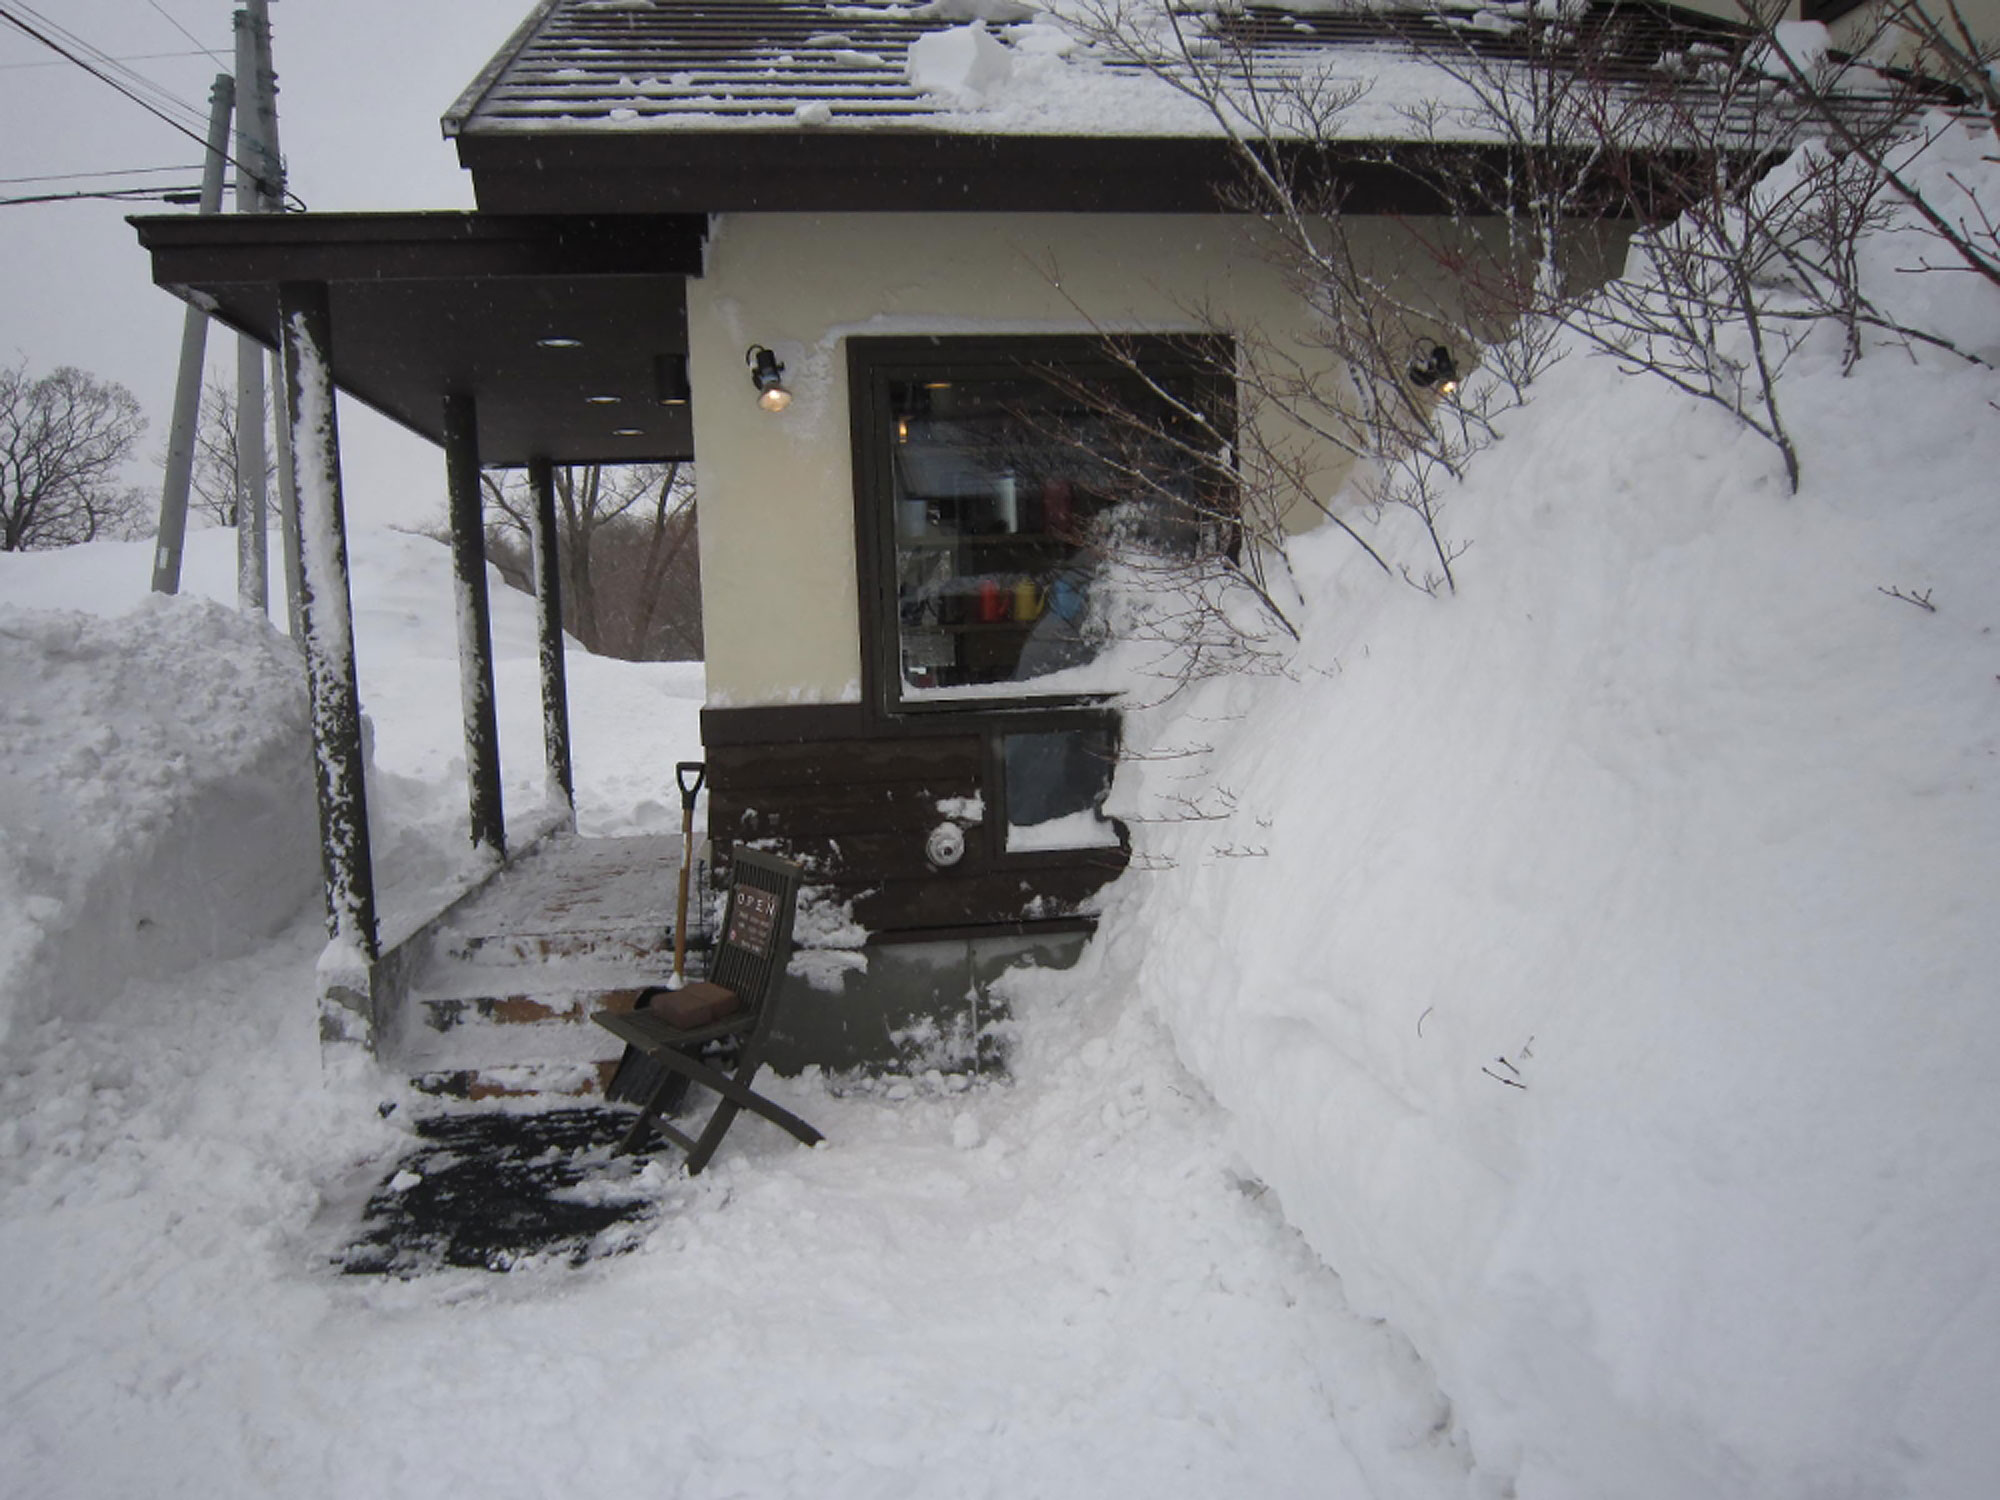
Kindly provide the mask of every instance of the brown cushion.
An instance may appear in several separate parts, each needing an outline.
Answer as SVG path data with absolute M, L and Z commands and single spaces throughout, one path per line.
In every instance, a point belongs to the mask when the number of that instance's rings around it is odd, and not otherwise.
M 675 991 L 664 991 L 655 995 L 649 1004 L 652 1012 L 676 1027 L 691 1029 L 717 1021 L 740 1009 L 740 1001 L 735 991 L 709 981 L 692 981 Z

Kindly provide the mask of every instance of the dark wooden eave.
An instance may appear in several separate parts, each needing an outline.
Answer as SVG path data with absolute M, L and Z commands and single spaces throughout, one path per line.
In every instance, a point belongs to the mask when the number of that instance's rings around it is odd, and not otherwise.
M 541 135 L 511 132 L 460 136 L 456 144 L 482 209 L 505 213 L 838 212 L 989 212 L 1214 213 L 1226 207 L 1224 195 L 1244 179 L 1228 142 L 1219 139 L 1015 136 L 891 129 L 835 133 L 774 129 L 758 131 L 588 132 Z M 1339 181 L 1355 212 L 1435 212 L 1436 199 L 1417 178 L 1383 163 L 1381 147 L 1360 141 L 1342 153 Z
M 1208 214 L 1243 211 L 1244 170 L 1227 141 L 1197 138 L 1080 138 L 896 132 L 819 135 L 807 143 L 785 132 L 588 134 L 461 136 L 457 145 L 482 207 L 495 212 L 553 214 L 932 212 Z M 1400 216 L 1450 213 L 1445 183 L 1469 203 L 1476 186 L 1486 193 L 1490 212 L 1533 180 L 1505 146 L 1354 141 L 1275 150 L 1304 201 L 1338 202 L 1345 213 Z M 1577 148 L 1578 161 L 1591 160 L 1596 189 L 1576 193 L 1571 210 L 1581 217 L 1622 218 L 1675 206 L 1682 173 L 1702 160 L 1697 153 L 1654 151 L 1630 160 Z
M 539 456 L 557 463 L 657 461 L 692 457 L 688 410 L 656 404 L 654 358 L 684 356 L 687 348 L 685 278 L 700 274 L 706 222 L 698 215 L 542 216 L 442 212 L 404 214 L 196 215 L 143 216 L 131 219 L 160 285 L 270 346 L 277 343 L 277 285 L 288 281 L 325 283 L 332 308 L 333 377 L 338 387 L 427 439 L 441 441 L 445 395 L 471 395 L 477 405 L 479 457 L 486 464 L 517 465 Z

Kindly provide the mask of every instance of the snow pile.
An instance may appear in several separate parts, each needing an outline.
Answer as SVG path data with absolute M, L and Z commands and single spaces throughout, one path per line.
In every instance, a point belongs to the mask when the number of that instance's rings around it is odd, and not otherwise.
M 1451 502 L 1447 530 L 1469 542 L 1457 597 L 1432 600 L 1387 580 L 1338 535 L 1310 537 L 1296 558 L 1310 618 L 1292 682 L 1215 681 L 1162 712 L 1120 780 L 1119 805 L 1139 822 L 1141 867 L 1119 891 L 1083 982 L 1147 994 L 1235 1122 L 1235 1140 L 1364 1311 L 1405 1332 L 1435 1372 L 1477 1465 L 1476 1494 L 1668 1500 L 1986 1493 L 2000 1450 L 1986 1407 L 2000 1384 L 2000 1025 L 1992 990 L 2000 965 L 2000 646 L 1999 375 L 1930 349 L 1875 348 L 1843 379 L 1836 331 L 1822 328 L 1794 360 L 1783 389 L 1806 477 L 1790 496 L 1775 451 L 1711 408 L 1576 353 L 1547 377 Z M 1868 247 L 1873 294 L 2000 360 L 2000 297 L 1968 275 L 1896 275 L 1927 248 L 1907 230 Z M 1918 170 L 1949 208 L 1947 173 L 1983 173 L 1988 203 L 2000 198 L 2000 177 L 1963 138 Z
M 349 535 L 358 672 L 367 741 L 370 821 L 380 903 L 391 925 L 403 914 L 428 915 L 481 872 L 469 842 L 458 654 L 451 607 L 454 592 L 449 547 L 432 537 L 400 530 L 363 527 Z M 700 662 L 630 664 L 591 656 L 572 642 L 567 663 L 579 824 L 585 834 L 678 832 L 680 821 L 671 768 L 676 758 L 697 758 L 704 677 Z M 488 583 L 504 798 L 511 835 L 517 843 L 539 826 L 548 807 L 534 602 L 489 570 Z M 143 543 L 102 542 L 32 556 L 0 555 L 0 581 L 10 602 L 56 609 L 80 602 L 105 615 L 142 607 L 150 598 L 151 547 Z M 233 604 L 236 594 L 233 532 L 210 529 L 189 535 L 184 566 L 183 593 Z
M 1014 53 L 989 32 L 983 20 L 923 35 L 910 43 L 907 56 L 908 76 L 915 87 L 953 100 L 962 107 L 975 107 L 1007 83 L 1012 75 Z
M 0 1041 L 55 1014 L 85 1015 L 134 978 L 246 951 L 269 938 L 313 898 L 318 886 L 317 843 L 305 699 L 299 658 L 269 627 L 204 601 L 161 599 L 111 621 L 71 611 L 0 608 Z

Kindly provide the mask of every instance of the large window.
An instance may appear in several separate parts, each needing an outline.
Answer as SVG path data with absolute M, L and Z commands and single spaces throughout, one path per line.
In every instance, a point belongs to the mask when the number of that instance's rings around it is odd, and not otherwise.
M 1217 481 L 1232 429 L 1230 395 L 1212 346 L 1165 338 L 1123 341 L 1129 364 L 1094 338 L 854 339 L 851 350 L 866 646 L 875 702 L 889 712 L 1087 701 L 1118 691 L 1119 589 L 1135 577 L 1128 563 L 1228 544 Z

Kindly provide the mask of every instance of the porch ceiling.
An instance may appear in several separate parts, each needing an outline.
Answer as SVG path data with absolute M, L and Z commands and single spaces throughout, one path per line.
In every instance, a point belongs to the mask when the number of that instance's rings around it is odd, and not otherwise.
M 557 463 L 665 461 L 693 457 L 688 407 L 663 407 L 656 402 L 654 360 L 687 351 L 685 279 L 700 274 L 705 221 L 694 214 L 548 218 L 465 213 L 146 216 L 130 220 L 152 258 L 155 282 L 267 345 L 277 344 L 277 286 L 286 280 L 325 283 L 331 308 L 334 379 L 338 387 L 434 443 L 442 440 L 444 396 L 469 393 L 476 402 L 481 463 L 512 466 L 543 456 Z

